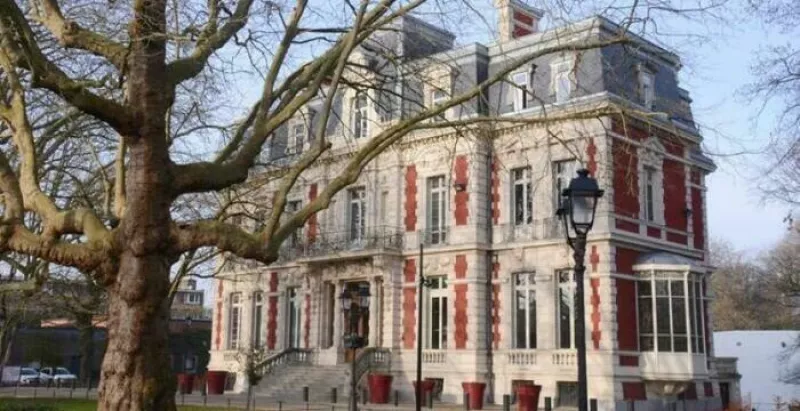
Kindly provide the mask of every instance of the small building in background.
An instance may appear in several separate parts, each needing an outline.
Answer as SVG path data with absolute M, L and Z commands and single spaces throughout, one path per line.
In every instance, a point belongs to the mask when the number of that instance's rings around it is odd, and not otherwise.
M 800 401 L 800 386 L 780 381 L 785 372 L 794 367 L 800 367 L 800 352 L 790 350 L 795 344 L 800 335 L 800 331 L 781 330 L 777 331 L 748 330 L 714 332 L 714 345 L 718 356 L 738 358 L 738 371 L 741 375 L 740 387 L 743 409 L 768 410 L 784 409 L 776 406 L 780 403 L 784 404 L 794 401 Z
M 171 319 L 190 319 L 195 320 L 210 319 L 209 313 L 204 307 L 204 290 L 198 288 L 196 279 L 189 278 L 181 280 L 175 293 L 172 304 L 171 315 Z

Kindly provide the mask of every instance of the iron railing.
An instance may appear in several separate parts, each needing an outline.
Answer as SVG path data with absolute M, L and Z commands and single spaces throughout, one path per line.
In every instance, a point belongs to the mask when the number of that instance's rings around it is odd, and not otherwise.
M 371 250 L 401 250 L 403 246 L 403 232 L 401 227 L 378 225 L 357 228 L 321 231 L 311 238 L 307 238 L 302 247 L 302 256 L 307 257 L 313 257 L 322 255 L 346 252 L 353 252 Z

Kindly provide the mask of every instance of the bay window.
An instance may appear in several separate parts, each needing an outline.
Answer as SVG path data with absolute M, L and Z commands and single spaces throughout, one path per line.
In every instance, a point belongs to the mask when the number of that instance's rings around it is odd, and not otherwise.
M 638 311 L 639 347 L 641 351 L 674 352 L 683 352 L 704 353 L 704 335 L 702 324 L 703 320 L 701 295 L 702 287 L 700 276 L 692 274 L 687 277 L 683 273 L 651 272 L 646 279 L 639 281 L 637 289 L 638 299 Z
M 532 349 L 536 348 L 537 333 L 536 332 L 536 304 L 535 273 L 518 273 L 514 275 L 514 340 L 515 348 L 522 349 Z

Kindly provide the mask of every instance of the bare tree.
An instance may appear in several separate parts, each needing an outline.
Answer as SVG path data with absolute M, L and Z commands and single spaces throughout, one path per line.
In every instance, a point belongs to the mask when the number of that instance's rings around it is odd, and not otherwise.
M 454 120 L 432 121 L 447 110 L 479 100 L 488 86 L 506 80 L 510 72 L 540 57 L 565 52 L 579 54 L 589 50 L 632 42 L 631 31 L 647 34 L 659 13 L 671 15 L 702 11 L 705 5 L 687 10 L 663 0 L 635 1 L 625 8 L 614 1 L 592 8 L 622 22 L 615 32 L 595 30 L 554 32 L 564 40 L 520 54 L 495 74 L 431 107 L 418 98 L 401 102 L 412 108 L 406 115 L 380 129 L 369 140 L 353 148 L 344 166 L 313 199 L 292 215 L 285 213 L 288 194 L 306 171 L 332 155 L 328 124 L 339 120 L 331 108 L 344 89 L 392 92 L 384 85 L 402 75 L 421 75 L 430 64 L 448 65 L 447 61 L 411 61 L 378 46 L 374 36 L 394 31 L 396 22 L 413 12 L 433 13 L 445 22 L 447 11 L 473 10 L 471 3 L 433 0 L 337 2 L 328 3 L 256 1 L 169 2 L 165 0 L 90 3 L 50 0 L 0 0 L 0 114 L 11 141 L 0 154 L 0 190 L 3 194 L 3 218 L 0 227 L 0 249 L 82 271 L 105 289 L 108 303 L 108 343 L 99 393 L 99 410 L 174 410 L 175 381 L 167 366 L 167 336 L 173 265 L 187 253 L 211 249 L 268 264 L 278 259 L 281 244 L 316 213 L 326 208 L 335 194 L 354 182 L 370 161 L 411 133 L 446 128 L 475 133 L 503 122 L 544 125 L 623 114 L 631 108 L 610 105 L 522 119 L 482 113 Z M 52 157 L 35 149 L 44 134 L 34 126 L 36 113 L 32 103 L 43 95 L 67 106 L 64 117 L 72 113 L 100 124 L 105 145 L 79 134 L 77 141 L 94 148 L 102 164 L 98 179 L 104 195 L 83 202 L 47 194 L 40 165 L 52 163 Z M 227 207 L 190 214 L 180 212 L 175 205 L 234 188 L 249 188 L 264 180 L 256 171 L 280 184 L 269 206 L 255 210 L 251 225 L 231 214 L 247 207 Z M 321 107 L 311 148 L 290 161 L 276 162 L 263 154 L 283 126 L 314 99 Z M 220 92 L 245 78 L 259 78 L 259 94 L 247 108 L 228 104 Z M 378 65 L 356 58 L 357 52 L 375 54 Z M 41 230 L 32 230 L 24 216 L 31 215 L 41 222 Z M 396 78 L 383 78 L 387 64 Z

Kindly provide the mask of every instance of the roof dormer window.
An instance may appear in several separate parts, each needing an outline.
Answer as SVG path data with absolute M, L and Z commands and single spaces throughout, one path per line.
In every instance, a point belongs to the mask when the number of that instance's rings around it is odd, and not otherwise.
M 643 67 L 639 72 L 639 79 L 640 99 L 643 106 L 649 110 L 653 109 L 655 100 L 655 77 L 653 72 Z

